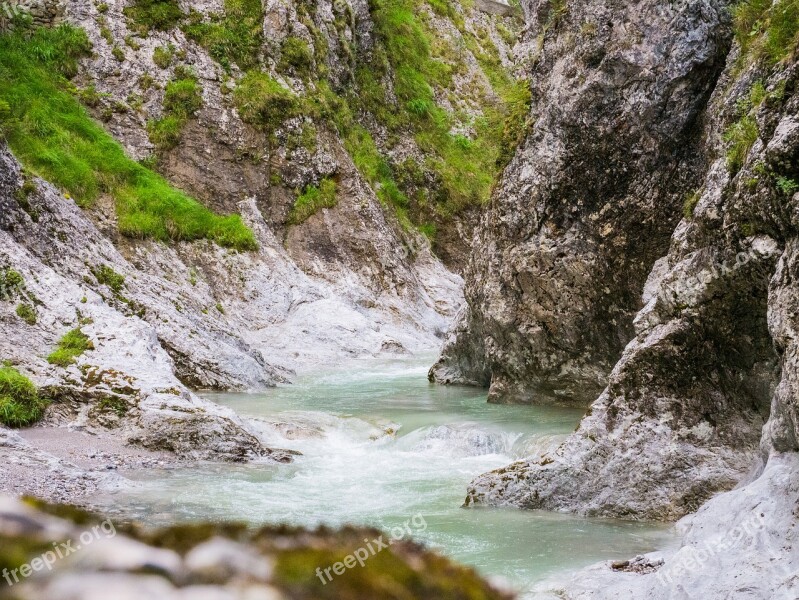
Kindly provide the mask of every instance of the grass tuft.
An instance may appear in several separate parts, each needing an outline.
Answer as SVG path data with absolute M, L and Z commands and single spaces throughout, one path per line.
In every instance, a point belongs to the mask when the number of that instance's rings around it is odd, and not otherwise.
M 336 206 L 337 202 L 337 186 L 335 181 L 331 179 L 323 179 L 319 186 L 307 186 L 303 192 L 296 200 L 293 207 L 288 216 L 287 222 L 292 225 L 297 225 L 302 223 L 323 208 L 332 208 Z
M 285 121 L 301 113 L 301 104 L 297 96 L 266 73 L 251 70 L 239 83 L 234 92 L 234 101 L 237 109 L 243 121 L 271 134 Z
M 128 18 L 133 29 L 143 36 L 151 30 L 167 31 L 175 27 L 184 16 L 176 0 L 133 0 L 130 6 L 124 8 L 124 13 Z
M 793 55 L 799 45 L 799 0 L 742 0 L 732 9 L 735 35 L 741 47 L 743 55 L 765 60 L 768 64 L 776 64 Z
M 77 357 L 83 354 L 85 351 L 93 349 L 93 345 L 87 336 L 78 328 L 69 331 L 60 339 L 56 348 L 47 358 L 48 362 L 57 366 L 66 367 L 74 363 Z
M 161 118 L 149 121 L 147 125 L 148 134 L 152 142 L 161 150 L 167 150 L 177 146 L 181 138 L 183 128 L 196 111 L 202 107 L 202 99 L 200 87 L 195 76 L 189 72 L 181 70 L 181 77 L 168 83 L 165 90 L 163 105 L 163 114 Z
M 211 56 L 224 68 L 229 71 L 234 63 L 244 72 L 260 65 L 263 42 L 263 8 L 261 0 L 224 0 L 224 14 L 214 15 L 207 22 L 200 13 L 192 12 L 188 23 L 182 27 L 188 37 L 208 50 Z
M 24 303 L 20 303 L 16 309 L 16 314 L 24 321 L 29 325 L 34 326 L 37 322 L 37 316 L 35 310 L 28 304 Z
M 29 379 L 10 366 L 1 366 L 0 371 L 0 422 L 9 427 L 22 427 L 31 425 L 41 418 L 48 403 L 39 397 L 37 389 Z

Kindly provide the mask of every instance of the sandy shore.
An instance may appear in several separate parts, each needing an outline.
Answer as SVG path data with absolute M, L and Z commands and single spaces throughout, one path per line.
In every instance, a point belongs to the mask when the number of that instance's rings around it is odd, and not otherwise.
M 125 485 L 125 474 L 130 471 L 152 468 L 164 468 L 185 463 L 169 453 L 148 450 L 127 445 L 115 435 L 82 431 L 63 427 L 35 427 L 21 430 L 0 429 L 0 460 L 4 466 L 0 474 L 0 492 L 17 496 L 29 495 L 50 501 L 85 505 L 90 503 L 92 494 L 100 490 Z

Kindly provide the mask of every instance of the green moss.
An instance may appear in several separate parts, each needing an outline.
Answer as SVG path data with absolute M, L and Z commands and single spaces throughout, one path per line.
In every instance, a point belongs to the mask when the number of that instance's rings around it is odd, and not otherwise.
M 281 60 L 277 68 L 283 72 L 290 72 L 301 77 L 307 77 L 310 73 L 314 64 L 314 59 L 313 54 L 307 42 L 300 37 L 289 36 L 283 42 L 281 46 Z
M 78 328 L 68 332 L 60 339 L 56 348 L 47 358 L 49 363 L 63 367 L 66 367 L 74 363 L 76 358 L 88 350 L 93 349 L 93 345 L 87 336 Z
M 693 217 L 694 210 L 700 199 L 702 194 L 701 190 L 696 190 L 687 196 L 684 203 L 683 208 L 683 215 L 686 220 L 691 220 Z
M 39 420 L 42 416 L 47 403 L 39 397 L 37 389 L 29 379 L 10 366 L 2 366 L 0 370 L 0 422 L 9 427 L 21 427 L 30 425 Z
M 183 129 L 193 114 L 202 107 L 202 99 L 200 87 L 195 76 L 187 72 L 179 72 L 183 77 L 172 81 L 167 84 L 165 91 L 163 105 L 163 114 L 161 118 L 149 121 L 147 127 L 150 140 L 161 150 L 167 150 L 176 146 L 180 141 Z
M 271 134 L 285 121 L 301 113 L 301 105 L 299 99 L 294 93 L 284 87 L 269 75 L 258 71 L 254 71 L 247 74 L 239 83 L 234 92 L 234 101 L 241 117 L 245 122 Z
M 415 555 L 416 568 L 391 548 L 370 556 L 364 569 L 359 567 L 346 570 L 344 574 L 334 578 L 333 583 L 323 582 L 317 575 L 317 569 L 343 562 L 358 546 L 357 542 L 351 546 L 344 544 L 329 544 L 321 548 L 301 548 L 278 551 L 274 572 L 274 580 L 278 587 L 290 591 L 292 597 L 319 600 L 360 600 L 366 598 L 379 598 L 387 600 L 426 599 L 456 599 L 483 600 L 500 597 L 470 569 L 454 565 L 445 558 L 431 554 Z
M 0 36 L 0 99 L 11 106 L 11 117 L 2 121 L 0 127 L 17 158 L 31 171 L 65 190 L 82 206 L 90 206 L 101 193 L 109 193 L 115 200 L 120 232 L 128 236 L 164 240 L 192 240 L 208 238 L 222 245 L 247 250 L 257 248 L 253 234 L 237 216 L 218 216 L 182 192 L 170 186 L 163 178 L 127 157 L 122 148 L 100 125 L 93 121 L 68 90 L 70 86 L 64 76 L 73 75 L 77 69 L 77 59 L 88 54 L 90 46 L 84 32 L 67 25 L 51 29 L 15 30 Z
M 144 36 L 151 29 L 166 31 L 175 27 L 184 16 L 180 8 L 177 0 L 132 0 L 131 4 L 124 9 L 124 14 L 129 20 L 131 27 Z
M 108 286 L 112 291 L 116 295 L 120 294 L 125 282 L 125 277 L 116 272 L 109 265 L 103 265 L 92 269 L 92 273 L 99 284 Z
M 332 208 L 336 206 L 337 202 L 337 186 L 335 181 L 331 179 L 324 179 L 318 187 L 311 185 L 306 187 L 302 194 L 298 196 L 288 216 L 287 222 L 293 225 L 297 225 L 302 223 L 323 208 Z
M 241 70 L 246 71 L 257 67 L 261 60 L 261 49 L 263 45 L 263 9 L 261 0 L 224 0 L 224 14 L 212 16 L 209 22 L 199 13 L 192 13 L 188 24 L 184 25 L 183 30 L 187 36 L 207 49 L 213 58 L 229 71 L 232 65 L 236 64 Z
M 16 314 L 28 324 L 32 326 L 36 324 L 37 320 L 37 316 L 35 310 L 28 304 L 24 303 L 20 303 L 16 309 Z

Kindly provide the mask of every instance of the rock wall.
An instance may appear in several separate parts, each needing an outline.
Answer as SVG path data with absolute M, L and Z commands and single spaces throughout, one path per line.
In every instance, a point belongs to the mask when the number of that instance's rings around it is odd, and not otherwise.
M 735 44 L 726 58 L 726 65 L 705 108 L 696 164 L 706 166 L 672 233 L 667 252 L 657 260 L 639 290 L 641 308 L 632 321 L 634 335 L 608 377 L 608 383 L 575 432 L 554 452 L 518 462 L 475 479 L 468 492 L 466 505 L 506 505 L 621 518 L 673 520 L 684 517 L 679 526 L 685 535 L 681 549 L 640 558 L 624 566 L 602 563 L 549 591 L 566 598 L 796 597 L 795 555 L 799 438 L 797 400 L 797 244 L 799 240 L 799 120 L 799 66 L 794 52 L 772 62 Z M 670 20 L 671 35 L 678 40 L 684 20 Z M 691 36 L 693 45 L 703 36 Z
M 627 342 L 634 336 L 633 318 L 640 307 L 640 292 L 655 261 L 666 252 L 686 195 L 698 186 L 704 163 L 701 121 L 708 98 L 723 67 L 728 45 L 726 1 L 660 3 L 643 0 L 635 2 L 590 2 L 577 5 L 550 1 L 526 2 L 528 26 L 520 52 L 526 55 L 533 87 L 532 128 L 502 178 L 478 230 L 466 278 L 467 318 L 456 326 L 458 333 L 431 371 L 431 378 L 440 382 L 490 382 L 490 402 L 570 403 L 587 406 L 607 384 L 609 374 Z

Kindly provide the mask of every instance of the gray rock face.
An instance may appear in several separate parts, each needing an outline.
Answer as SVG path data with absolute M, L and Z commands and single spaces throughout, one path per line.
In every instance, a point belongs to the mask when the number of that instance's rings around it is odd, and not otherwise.
M 777 460 L 792 482 L 797 444 L 797 291 L 797 193 L 783 181 L 797 177 L 796 159 L 799 148 L 796 119 L 799 101 L 794 92 L 798 70 L 795 61 L 772 69 L 753 64 L 740 68 L 736 50 L 709 104 L 705 134 L 708 157 L 714 157 L 687 215 L 674 230 L 668 254 L 656 262 L 642 292 L 642 308 L 634 319 L 635 335 L 611 373 L 608 384 L 576 431 L 558 450 L 479 477 L 468 490 L 467 505 L 494 504 L 569 511 L 584 514 L 631 518 L 676 519 L 694 511 L 718 492 L 730 489 L 754 471 L 748 482 Z M 747 148 L 739 170 L 726 159 L 730 126 L 749 115 L 757 123 L 758 139 Z M 765 474 L 751 483 L 751 495 L 778 488 Z M 722 510 L 707 508 L 707 527 L 722 527 Z M 764 85 L 763 99 L 752 102 L 750 91 L 757 80 Z M 747 494 L 734 492 L 708 507 L 733 503 Z M 779 502 L 794 503 L 790 485 Z M 789 536 L 772 527 L 769 536 Z M 739 556 L 740 569 L 753 572 Z M 710 597 L 721 597 L 721 586 Z
M 704 106 L 723 67 L 728 45 L 726 2 L 714 1 L 661 3 L 644 0 L 633 2 L 592 2 L 560 6 L 550 2 L 526 2 L 528 29 L 521 51 L 529 57 L 533 93 L 532 128 L 507 169 L 477 232 L 467 276 L 466 296 L 469 308 L 430 376 L 440 382 L 485 382 L 490 372 L 490 402 L 590 403 L 605 386 L 611 369 L 634 334 L 632 320 L 640 305 L 640 291 L 655 260 L 665 253 L 686 194 L 696 187 L 704 163 L 700 122 Z

